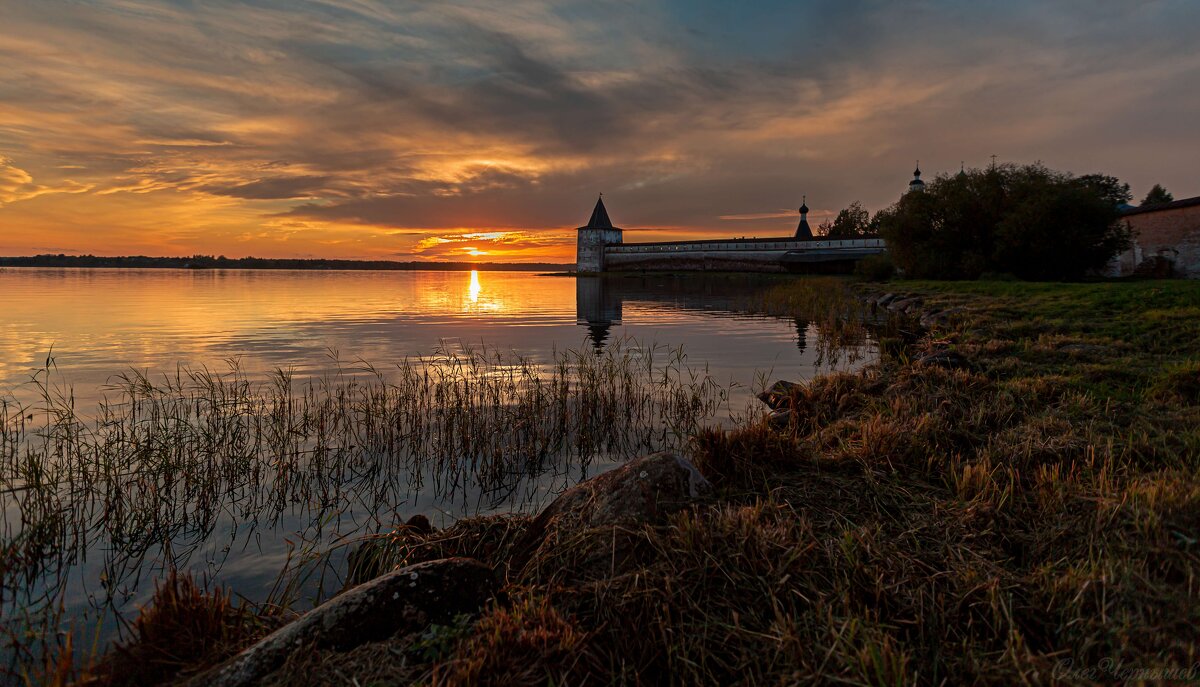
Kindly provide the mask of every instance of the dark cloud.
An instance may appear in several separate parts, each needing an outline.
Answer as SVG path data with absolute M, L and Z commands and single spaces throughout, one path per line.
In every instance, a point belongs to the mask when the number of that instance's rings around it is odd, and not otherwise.
M 198 186 L 197 190 L 218 195 L 247 199 L 284 199 L 307 198 L 328 189 L 332 178 L 327 176 L 298 176 L 294 177 L 281 177 L 262 179 L 232 186 L 210 185 Z

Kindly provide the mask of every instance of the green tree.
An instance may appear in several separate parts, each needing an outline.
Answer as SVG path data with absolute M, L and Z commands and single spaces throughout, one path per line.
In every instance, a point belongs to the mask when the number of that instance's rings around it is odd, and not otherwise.
M 826 236 L 831 239 L 853 239 L 871 235 L 875 233 L 870 214 L 858 201 L 854 201 L 846 208 L 840 211 L 828 229 Z
M 1129 245 L 1128 229 L 1120 222 L 1113 192 L 1121 186 L 1095 182 L 1097 174 L 1087 181 L 1037 165 L 1024 166 L 1002 165 L 934 179 L 922 193 L 907 193 L 898 203 L 879 215 L 880 233 L 886 239 L 895 264 L 909 276 L 919 278 L 972 279 L 986 272 L 1009 273 L 1027 279 L 1076 279 L 1104 266 L 1112 257 Z
M 1171 202 L 1175 199 L 1172 194 L 1159 184 L 1155 184 L 1143 199 L 1140 205 L 1148 205 Z
M 1119 206 L 1130 203 L 1133 198 L 1130 185 L 1113 176 L 1100 174 L 1088 174 L 1078 177 L 1077 181 L 1083 186 L 1094 189 L 1115 206 Z

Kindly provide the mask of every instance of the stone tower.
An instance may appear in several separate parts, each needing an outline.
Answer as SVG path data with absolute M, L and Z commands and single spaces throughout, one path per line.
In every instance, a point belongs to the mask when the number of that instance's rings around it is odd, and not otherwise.
M 588 224 L 577 229 L 577 272 L 588 273 L 598 273 L 605 271 L 604 254 L 604 246 L 623 243 L 623 230 L 612 225 L 601 196 L 598 200 Z

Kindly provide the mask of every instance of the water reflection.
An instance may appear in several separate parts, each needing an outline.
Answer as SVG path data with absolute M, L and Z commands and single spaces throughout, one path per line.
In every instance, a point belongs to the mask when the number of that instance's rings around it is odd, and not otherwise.
M 811 319 L 800 317 L 792 319 L 795 325 L 797 336 L 797 340 L 796 344 L 799 351 L 803 354 L 806 352 L 808 345 L 809 329 L 812 324 Z
M 622 316 L 623 294 L 612 285 L 612 280 L 598 277 L 577 277 L 576 282 L 576 322 L 587 327 L 589 340 L 596 349 L 602 349 L 613 326 L 621 324 Z
M 625 312 L 650 313 L 661 318 L 668 312 L 697 314 L 710 319 L 712 333 L 731 347 L 742 337 L 752 337 L 762 321 L 788 323 L 793 333 L 793 340 L 802 360 L 813 360 L 814 370 L 835 364 L 842 358 L 854 364 L 867 354 L 867 329 L 860 327 L 846 327 L 841 322 L 822 322 L 804 314 L 776 318 L 763 314 L 770 310 L 763 297 L 767 289 L 780 284 L 781 280 L 755 275 L 688 276 L 652 275 L 611 275 L 600 277 L 576 277 L 576 324 L 586 327 L 588 339 L 596 350 L 602 350 L 617 327 L 623 325 Z M 745 323 L 740 327 L 721 326 L 730 319 Z
M 470 275 L 470 280 L 468 290 L 468 294 L 469 298 L 472 303 L 478 303 L 480 293 L 482 289 L 479 279 L 479 275 L 477 270 L 471 270 Z

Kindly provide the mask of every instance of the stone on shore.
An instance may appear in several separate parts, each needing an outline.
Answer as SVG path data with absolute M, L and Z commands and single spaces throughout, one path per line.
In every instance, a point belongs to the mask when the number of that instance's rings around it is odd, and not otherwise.
M 948 323 L 953 317 L 966 312 L 966 309 L 962 307 L 953 307 L 944 310 L 930 313 L 923 315 L 920 319 L 920 323 L 922 327 L 929 328 L 935 325 L 942 325 Z
M 618 468 L 578 484 L 562 493 L 531 522 L 513 560 L 514 569 L 523 570 L 540 578 L 550 575 L 565 575 L 575 580 L 604 578 L 634 559 L 641 525 L 662 525 L 669 516 L 712 494 L 714 488 L 691 462 L 675 454 L 663 452 L 638 458 Z
M 976 367 L 970 361 L 958 352 L 950 350 L 940 350 L 922 356 L 914 361 L 914 365 L 923 365 L 940 367 L 946 369 L 953 369 L 973 371 Z
M 777 410 L 791 407 L 791 396 L 801 388 L 800 384 L 795 383 L 783 380 L 778 380 L 772 386 L 760 393 L 757 397 L 760 400 L 773 410 Z
M 579 528 L 621 524 L 659 523 L 667 516 L 685 507 L 695 500 L 710 495 L 714 489 L 690 461 L 672 453 L 662 452 L 639 458 L 611 471 L 585 481 L 565 491 L 540 513 L 531 524 L 531 530 L 541 529 L 553 522 L 561 524 L 566 521 Z
M 186 683 L 190 687 L 240 687 L 258 684 L 261 679 L 279 667 L 295 650 L 328 648 L 344 651 L 368 642 L 383 640 L 397 633 L 422 630 L 432 623 L 450 623 L 456 615 L 477 612 L 497 591 L 496 577 L 490 567 L 469 558 L 448 558 L 411 565 L 381 576 L 347 591 L 276 631 L 223 664 L 193 678 Z
M 428 518 L 422 514 L 415 514 L 406 521 L 404 526 L 417 534 L 426 535 L 430 534 L 435 530 Z
M 1082 357 L 1101 357 L 1111 355 L 1113 351 L 1109 347 L 1098 345 L 1082 343 L 1072 343 L 1062 345 L 1057 349 L 1061 352 Z
M 887 305 L 887 311 L 895 313 L 907 313 L 919 307 L 923 304 L 923 300 L 917 297 L 913 297 L 896 300 Z
M 783 430 L 790 426 L 795 412 L 788 408 L 780 408 L 771 412 L 767 417 L 767 422 L 770 427 L 777 430 Z

